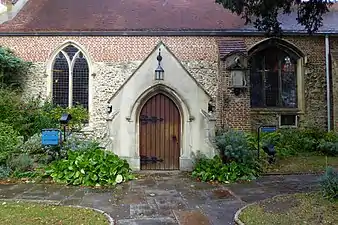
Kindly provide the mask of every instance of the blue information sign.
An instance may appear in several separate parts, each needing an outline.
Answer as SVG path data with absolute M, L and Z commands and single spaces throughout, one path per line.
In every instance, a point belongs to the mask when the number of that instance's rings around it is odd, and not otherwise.
M 270 132 L 274 132 L 278 129 L 276 127 L 272 126 L 266 126 L 268 127 L 263 127 L 259 128 L 261 129 L 261 132 L 265 132 L 266 133 Z
M 43 129 L 42 132 L 42 145 L 59 145 L 60 141 L 60 130 L 56 129 Z

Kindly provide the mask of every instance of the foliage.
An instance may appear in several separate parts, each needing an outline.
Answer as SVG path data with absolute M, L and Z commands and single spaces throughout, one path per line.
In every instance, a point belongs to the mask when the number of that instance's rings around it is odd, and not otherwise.
M 130 174 L 131 170 L 126 160 L 122 160 L 116 155 L 111 152 L 104 151 L 100 149 L 94 149 L 90 151 L 67 151 L 67 159 L 65 159 L 53 162 L 46 172 L 46 175 L 50 175 L 56 182 L 65 183 L 75 185 L 97 186 L 104 185 L 115 185 L 124 181 L 128 181 L 134 177 Z
M 263 146 L 265 144 L 270 143 L 274 145 L 277 152 L 277 156 L 281 158 L 298 155 L 304 153 L 323 153 L 330 156 L 329 150 L 325 151 L 324 147 L 326 146 L 325 143 L 326 143 L 325 138 L 327 135 L 325 131 L 321 129 L 315 128 L 306 128 L 296 129 L 292 128 L 290 129 L 280 129 L 276 132 L 268 133 L 261 133 L 261 137 L 260 146 Z M 257 135 L 249 141 L 250 145 L 254 145 L 257 150 Z M 336 141 L 332 141 L 333 146 Z M 333 136 L 333 133 L 328 136 Z M 322 142 L 323 147 L 320 146 Z
M 328 132 L 324 137 L 324 138 L 320 140 L 318 147 L 318 150 L 325 155 L 330 156 L 338 156 L 338 135 L 334 132 Z
M 250 145 L 248 141 L 248 136 L 244 132 L 240 131 L 229 130 L 225 132 L 221 131 L 218 131 L 215 137 L 215 144 L 220 153 L 224 163 L 231 162 L 241 163 L 246 164 L 254 164 L 254 152 Z
M 43 147 L 41 143 L 41 133 L 37 133 L 32 136 L 26 141 L 21 145 L 19 146 L 19 150 L 24 153 L 26 153 L 32 155 L 44 153 L 44 151 Z
M 205 182 L 209 181 L 228 182 L 235 182 L 239 180 L 251 180 L 255 178 L 258 174 L 258 172 L 255 168 L 251 168 L 244 164 L 240 164 L 233 161 L 227 164 L 223 164 L 222 159 L 218 156 L 213 157 L 215 158 L 210 159 L 205 157 L 201 157 L 201 158 L 197 160 L 192 173 L 192 177 L 193 177 Z
M 338 172 L 333 169 L 335 168 L 331 167 L 328 167 L 326 170 L 325 174 L 321 177 L 321 181 L 320 181 L 323 194 L 324 197 L 330 200 L 338 200 Z
M 18 132 L 15 131 L 12 126 L 2 122 L 0 122 L 0 165 L 5 163 L 11 153 L 17 151 L 17 147 L 22 143 L 22 139 L 19 136 Z
M 29 171 L 33 169 L 34 160 L 27 154 L 12 154 L 10 158 L 8 160 L 7 164 L 10 169 L 15 172 L 20 172 L 18 173 Z
M 20 135 L 24 136 L 25 140 L 37 133 L 41 133 L 41 129 L 48 128 L 59 128 L 59 120 L 62 114 L 66 112 L 72 114 L 72 119 L 70 123 L 70 129 L 80 129 L 83 124 L 88 121 L 88 113 L 86 109 L 80 106 L 77 106 L 70 109 L 69 108 L 65 109 L 59 106 L 54 106 L 48 102 L 43 103 L 39 98 L 33 99 L 29 99 L 23 100 L 21 95 L 18 91 L 12 90 L 8 88 L 2 88 L 0 91 L 0 109 L 1 107 L 0 121 L 10 124 L 14 129 L 20 133 Z
M 333 4 L 328 1 L 308 0 L 309 1 L 295 0 L 264 0 L 260 1 L 246 0 L 216 0 L 216 3 L 221 4 L 224 8 L 228 9 L 233 13 L 235 13 L 245 19 L 246 24 L 251 23 L 254 17 L 254 21 L 253 23 L 254 27 L 261 31 L 265 31 L 267 35 L 274 35 L 274 36 L 282 34 L 281 24 L 278 17 L 281 14 L 289 15 L 292 11 L 297 10 L 297 23 L 304 26 L 308 33 L 311 34 L 317 31 L 322 25 L 323 15 L 329 11 L 329 7 Z
M 11 172 L 10 168 L 4 165 L 0 165 L 0 179 L 8 178 L 9 177 Z
M 26 73 L 31 66 L 33 64 L 29 62 L 26 62 L 20 58 L 15 55 L 13 51 L 7 48 L 1 47 L 0 48 L 0 87 L 9 86 L 11 87 L 16 86 L 20 86 L 20 82 L 22 79 L 22 75 Z
M 55 106 L 49 103 L 45 103 L 42 113 L 42 115 L 47 117 L 58 123 L 60 118 L 63 113 L 67 113 L 71 114 L 72 118 L 69 123 L 68 127 L 73 130 L 77 130 L 81 129 L 82 125 L 87 122 L 89 118 L 87 109 L 80 105 L 75 106 L 71 108 L 64 108 L 60 106 Z
M 97 149 L 99 149 L 99 143 L 93 140 L 83 140 L 78 137 L 77 136 L 72 134 L 67 139 L 63 144 L 63 145 L 62 149 L 65 151 L 89 151 Z

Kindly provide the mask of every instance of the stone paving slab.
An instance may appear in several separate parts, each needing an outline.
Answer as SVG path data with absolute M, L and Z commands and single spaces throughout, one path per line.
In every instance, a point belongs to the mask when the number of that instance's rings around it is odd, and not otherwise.
M 203 214 L 200 210 L 184 211 L 180 211 L 174 210 L 173 212 L 180 225 L 211 225 L 211 224 L 208 217 Z
M 186 173 L 176 173 L 156 173 L 142 174 L 139 179 L 108 189 L 101 189 L 54 185 L 36 184 L 20 184 L 0 185 L 0 199 L 52 200 L 55 200 L 64 205 L 78 205 L 96 208 L 104 211 L 114 218 L 117 224 L 124 225 L 155 225 L 159 224 L 164 225 L 221 225 L 234 224 L 233 219 L 235 212 L 240 208 L 246 204 L 281 194 L 312 191 L 318 189 L 318 175 L 264 176 L 253 182 L 239 184 L 217 185 L 197 182 L 189 178 Z

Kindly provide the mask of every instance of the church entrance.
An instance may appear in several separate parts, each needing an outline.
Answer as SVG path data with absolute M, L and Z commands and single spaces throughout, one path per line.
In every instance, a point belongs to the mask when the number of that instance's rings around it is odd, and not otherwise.
M 178 170 L 179 168 L 181 124 L 180 112 L 176 105 L 170 98 L 163 94 L 157 94 L 152 97 L 146 102 L 141 110 L 139 117 L 139 143 L 141 166 L 141 170 Z

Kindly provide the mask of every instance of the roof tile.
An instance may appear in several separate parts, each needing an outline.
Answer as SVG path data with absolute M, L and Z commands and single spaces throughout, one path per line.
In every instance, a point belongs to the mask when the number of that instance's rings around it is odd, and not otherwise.
M 240 39 L 235 40 L 231 39 L 232 40 L 218 40 L 218 45 L 220 58 L 224 58 L 225 57 L 231 53 L 236 52 L 241 52 L 245 53 L 247 50 L 244 40 Z
M 0 25 L 0 30 L 13 31 L 100 31 L 141 30 L 192 30 L 215 29 L 231 29 L 238 28 L 244 25 L 244 20 L 225 9 L 213 0 L 175 0 L 173 1 L 165 0 L 74 0 L 30 0 L 13 20 Z

